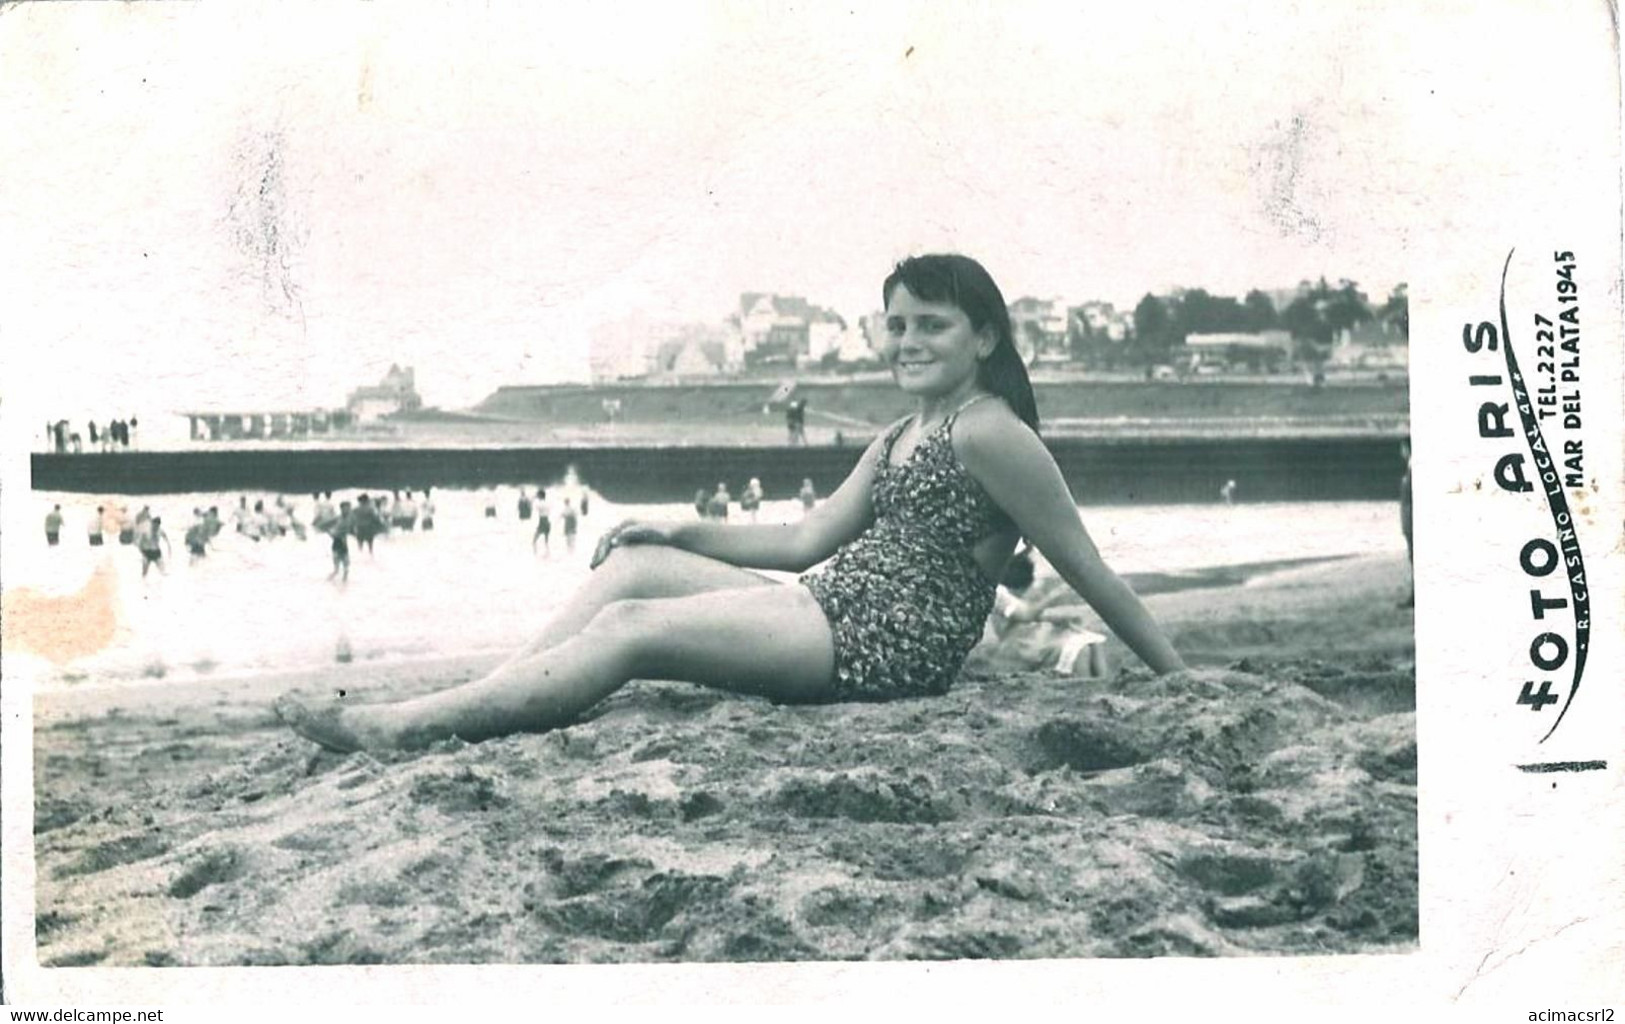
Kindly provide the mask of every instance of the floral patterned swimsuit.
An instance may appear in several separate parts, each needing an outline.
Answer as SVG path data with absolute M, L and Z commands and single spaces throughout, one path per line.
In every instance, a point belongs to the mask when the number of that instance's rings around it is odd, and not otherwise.
M 825 564 L 801 577 L 825 613 L 833 632 L 836 670 L 835 691 L 839 699 L 872 701 L 946 693 L 979 638 L 994 604 L 995 583 L 987 578 L 972 555 L 976 543 L 1012 526 L 1011 521 L 960 462 L 952 447 L 951 428 L 964 408 L 987 395 L 979 395 L 963 405 L 919 442 L 907 461 L 892 466 L 891 450 L 908 421 L 899 422 L 886 436 L 872 486 L 873 524 Z

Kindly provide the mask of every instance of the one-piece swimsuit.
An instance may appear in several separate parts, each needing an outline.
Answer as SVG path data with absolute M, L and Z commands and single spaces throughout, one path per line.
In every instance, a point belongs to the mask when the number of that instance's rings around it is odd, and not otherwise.
M 861 535 L 840 549 L 830 561 L 800 577 L 821 606 L 831 626 L 834 642 L 837 697 L 848 700 L 879 700 L 946 693 L 980 636 L 993 606 L 996 587 L 975 561 L 974 547 L 985 538 L 1013 527 L 1008 517 L 958 459 L 951 441 L 952 426 L 966 406 L 986 395 L 968 401 L 919 442 L 909 457 L 898 466 L 891 463 L 892 448 L 908 421 L 899 422 L 885 437 L 872 485 L 873 522 Z

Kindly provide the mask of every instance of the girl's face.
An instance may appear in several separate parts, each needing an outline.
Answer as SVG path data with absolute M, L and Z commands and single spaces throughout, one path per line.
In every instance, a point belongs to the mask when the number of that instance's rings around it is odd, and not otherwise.
M 923 301 L 917 298 L 901 283 L 893 288 L 886 310 L 886 332 L 881 354 L 890 367 L 899 386 L 906 392 L 923 397 L 940 397 L 967 388 L 974 382 L 981 359 L 991 352 L 993 345 L 990 333 L 973 329 L 967 315 L 952 303 Z

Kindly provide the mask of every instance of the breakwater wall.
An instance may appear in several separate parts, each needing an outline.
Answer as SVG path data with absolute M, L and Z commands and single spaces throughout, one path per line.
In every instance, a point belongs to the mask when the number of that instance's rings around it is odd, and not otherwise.
M 1180 420 L 1189 417 L 1389 417 L 1406 415 L 1409 391 L 1403 377 L 1381 384 L 1342 384 L 1319 387 L 1291 378 L 1245 381 L 1216 381 L 1198 377 L 1185 381 L 1142 381 L 1104 380 L 1087 378 L 1058 381 L 1034 380 L 1035 396 L 1043 421 L 1084 417 L 1109 420 L 1120 417 Z M 604 401 L 618 402 L 618 421 L 629 424 L 710 423 L 752 423 L 761 421 L 762 408 L 782 381 L 711 381 L 702 383 L 517 386 L 500 388 L 476 407 L 482 414 L 550 424 L 595 425 L 605 422 Z M 861 423 L 875 431 L 913 411 L 916 402 L 885 374 L 865 380 L 797 380 L 794 396 L 807 402 L 809 425 Z M 775 407 L 774 423 L 782 423 L 783 403 Z
M 861 455 L 861 447 L 709 446 L 401 448 L 273 448 L 32 455 L 32 485 L 34 490 L 129 495 L 182 493 L 273 492 L 296 494 L 331 491 L 550 485 L 573 465 L 585 482 L 612 502 L 689 502 L 697 490 L 725 481 L 736 495 L 750 477 L 760 477 L 769 498 L 791 498 L 809 477 L 823 496 L 839 485 Z M 1404 466 L 1395 439 L 1358 437 L 1223 439 L 1159 438 L 1109 440 L 1065 437 L 1045 439 L 1074 494 L 1084 504 L 1212 502 L 1226 480 L 1237 480 L 1237 500 L 1381 500 L 1395 498 Z

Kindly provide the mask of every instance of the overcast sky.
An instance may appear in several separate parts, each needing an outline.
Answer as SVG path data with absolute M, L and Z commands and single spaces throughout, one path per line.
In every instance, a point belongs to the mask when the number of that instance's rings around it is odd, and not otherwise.
M 1032 6 L 928 3 L 853 14 L 823 4 L 789 13 L 758 5 L 659 6 L 640 17 L 587 7 L 504 13 L 376 3 L 318 9 L 221 5 L 21 5 L 0 14 L 0 162 L 9 180 L 0 201 L 6 381 L 26 358 L 29 386 L 5 396 L 76 416 L 195 407 L 331 405 L 396 362 L 414 365 L 429 404 L 467 406 L 501 384 L 583 378 L 591 326 L 630 314 L 720 320 L 745 289 L 795 292 L 853 318 L 872 310 L 889 264 L 909 252 L 955 248 L 983 259 L 1012 300 L 1022 294 L 1120 302 L 1182 284 L 1235 295 L 1321 275 L 1354 278 L 1378 299 L 1406 275 L 1406 243 L 1425 206 L 1414 185 L 1455 102 L 1466 106 L 1494 70 L 1463 59 L 1446 72 L 1429 68 L 1452 17 L 1417 18 L 1407 5 L 1120 5 L 1107 17 Z

